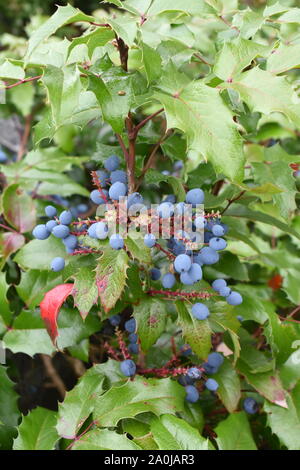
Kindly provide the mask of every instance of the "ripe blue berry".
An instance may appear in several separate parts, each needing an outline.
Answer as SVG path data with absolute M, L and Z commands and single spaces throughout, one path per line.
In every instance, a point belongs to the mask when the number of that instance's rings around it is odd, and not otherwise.
M 0 163 L 5 163 L 8 159 L 8 158 L 5 152 L 1 149 L 0 150 Z
M 190 377 L 187 375 L 180 375 L 178 379 L 178 383 L 183 386 L 192 385 L 194 384 L 194 379 Z
M 214 392 L 218 389 L 219 385 L 217 381 L 213 379 L 209 378 L 206 382 L 205 385 L 208 390 Z
M 72 213 L 70 211 L 64 210 L 60 215 L 59 219 L 61 223 L 61 224 L 68 225 L 71 223 L 72 219 Z
M 121 320 L 121 319 L 120 315 L 117 314 L 112 316 L 108 319 L 110 323 L 113 326 L 118 326 L 120 324 Z
M 168 273 L 164 275 L 162 279 L 162 284 L 165 289 L 170 289 L 175 285 L 176 281 L 176 280 L 175 276 L 172 273 Z
M 138 338 L 137 334 L 133 333 L 132 333 L 130 334 L 129 334 L 128 338 L 130 343 L 137 343 L 138 339 Z
M 96 236 L 97 239 L 103 240 L 107 238 L 108 234 L 108 229 L 107 225 L 103 222 L 98 222 L 92 225 L 96 226 L 94 228 Z
M 232 291 L 228 297 L 226 299 L 227 303 L 230 305 L 236 306 L 241 304 L 243 302 L 243 298 L 242 297 L 238 292 L 234 291 Z
M 202 375 L 201 371 L 198 368 L 194 367 L 190 367 L 187 372 L 187 376 L 195 380 L 200 379 Z
M 238 314 L 236 318 L 239 320 L 239 321 L 241 324 L 244 320 L 243 316 L 239 315 Z
M 130 343 L 128 346 L 128 351 L 132 354 L 138 354 L 139 350 L 139 345 L 135 343 Z
M 159 280 L 161 276 L 161 271 L 157 268 L 152 268 L 150 271 L 151 279 L 154 281 Z
M 123 248 L 124 246 L 124 241 L 122 237 L 118 234 L 113 234 L 110 238 L 109 242 L 112 249 L 119 250 Z
M 119 200 L 119 198 L 126 195 L 127 191 L 127 186 L 123 183 L 119 182 L 116 182 L 110 187 L 109 191 L 109 195 L 112 200 L 120 201 Z
M 68 248 L 73 249 L 77 246 L 77 237 L 74 235 L 70 235 L 63 239 L 63 241 L 64 245 Z
M 116 170 L 112 172 L 111 172 L 110 176 L 110 180 L 112 184 L 116 182 L 120 182 L 126 184 L 127 184 L 127 175 L 125 171 L 121 170 Z
M 174 205 L 169 202 L 162 202 L 157 208 L 157 213 L 162 219 L 166 219 L 170 217 L 174 214 Z
M 51 270 L 55 272 L 58 272 L 64 269 L 65 265 L 65 261 L 64 259 L 60 257 L 57 257 L 53 259 L 51 263 Z
M 200 265 L 196 263 L 192 263 L 191 267 L 188 272 L 187 274 L 190 276 L 194 283 L 195 283 L 201 280 L 202 278 L 202 270 Z
M 45 208 L 45 212 L 46 216 L 50 218 L 54 217 L 57 213 L 57 211 L 55 207 L 50 205 Z
M 186 204 L 183 202 L 178 202 L 180 203 L 176 204 L 175 209 L 175 214 L 179 215 L 183 215 L 186 209 Z
M 214 250 L 210 247 L 205 247 L 201 249 L 200 254 L 200 258 L 203 263 L 203 264 L 210 265 L 217 263 L 219 260 L 219 254 Z
M 172 194 L 171 195 L 167 195 L 163 200 L 162 202 L 168 202 L 172 204 L 174 204 L 176 201 L 176 196 Z
M 189 272 L 184 272 L 180 274 L 180 280 L 183 285 L 193 285 L 194 283 L 193 279 L 192 279 L 188 273 Z
M 227 285 L 226 287 L 222 287 L 219 291 L 219 295 L 223 297 L 228 297 L 230 295 L 231 291 L 231 290 Z
M 203 320 L 207 318 L 210 314 L 209 310 L 205 304 L 201 303 L 197 303 L 193 305 L 192 309 L 192 313 L 195 318 L 199 320 Z
M 44 224 L 39 224 L 41 225 L 37 225 L 33 230 L 32 234 L 36 239 L 40 240 L 44 240 L 48 238 L 50 234 L 50 232 Z
M 70 231 L 68 226 L 61 224 L 56 226 L 52 229 L 52 233 L 55 237 L 64 239 L 65 238 L 68 236 Z
M 111 172 L 117 170 L 119 166 L 120 162 L 119 157 L 115 155 L 111 155 L 104 163 L 104 166 L 106 170 Z
M 56 226 L 58 225 L 56 221 L 55 220 L 51 220 L 46 223 L 46 227 L 49 232 L 52 232 L 52 229 Z
M 252 398 L 248 397 L 244 400 L 243 405 L 243 407 L 245 411 L 249 414 L 255 414 L 258 410 L 258 403 Z
M 214 374 L 218 372 L 218 367 L 209 365 L 207 362 L 203 364 L 204 369 L 206 373 L 210 375 Z
M 198 401 L 199 397 L 199 393 L 196 387 L 192 385 L 188 385 L 185 387 L 186 395 L 186 400 L 191 403 L 194 403 Z
M 222 365 L 224 361 L 224 357 L 219 353 L 215 352 L 213 352 L 208 355 L 208 357 L 207 362 L 209 366 L 218 368 Z
M 92 238 L 97 238 L 96 229 L 96 223 L 93 224 L 89 227 L 87 231 L 89 236 Z
M 222 238 L 220 238 L 214 237 L 210 239 L 209 244 L 210 248 L 217 251 L 224 250 L 227 246 L 227 245 L 226 241 Z
M 175 162 L 173 167 L 176 172 L 177 169 L 177 171 L 182 169 L 184 165 L 183 161 L 181 160 L 179 160 Z
M 125 326 L 126 331 L 130 333 L 134 333 L 136 329 L 136 320 L 133 318 L 132 318 L 127 321 L 126 321 L 124 326 Z
M 126 377 L 130 377 L 134 375 L 135 375 L 136 370 L 136 366 L 134 362 L 132 360 L 128 359 L 123 361 L 120 364 L 120 369 L 124 376 L 125 375 Z
M 101 170 L 96 171 L 96 172 L 101 188 L 103 188 L 107 186 L 107 182 L 109 178 L 109 174 L 106 171 L 102 170 Z
M 144 204 L 143 203 L 143 198 L 141 194 L 137 192 L 133 193 L 132 193 L 128 196 L 127 203 L 127 207 L 128 209 L 133 206 L 140 205 Z
M 204 229 L 205 224 L 205 220 L 204 216 L 199 216 L 195 219 L 194 223 L 196 228 L 200 230 Z
M 212 228 L 212 232 L 215 237 L 221 237 L 225 234 L 225 230 L 224 229 L 221 225 L 217 224 L 215 224 Z
M 188 255 L 184 254 L 180 254 L 175 258 L 174 265 L 175 270 L 179 273 L 186 272 L 190 269 L 192 264 L 191 259 Z
M 181 345 L 180 350 L 181 354 L 185 356 L 188 356 L 192 354 L 192 350 L 190 346 L 188 344 L 186 344 L 182 346 Z
M 106 202 L 105 197 L 107 200 L 108 196 L 108 191 L 104 189 L 102 190 L 102 194 L 97 188 L 90 193 L 90 198 L 94 204 L 100 205 L 105 203 Z
M 199 265 L 200 266 L 204 265 L 203 264 L 202 260 L 201 259 L 201 254 L 200 252 L 195 254 L 194 253 L 193 259 L 193 263 L 195 263 Z
M 201 204 L 204 202 L 204 193 L 200 188 L 196 188 L 187 192 L 186 197 L 186 202 L 189 204 L 194 204 L 192 205 Z
M 156 243 L 156 239 L 154 235 L 150 233 L 144 236 L 144 243 L 147 247 L 152 248 Z
M 223 288 L 227 286 L 227 284 L 225 280 L 223 279 L 216 279 L 212 284 L 212 288 L 217 292 L 219 292 L 221 288 Z
M 86 204 L 81 204 L 77 205 L 77 208 L 76 208 L 79 214 L 80 214 L 84 213 L 88 211 L 88 205 Z

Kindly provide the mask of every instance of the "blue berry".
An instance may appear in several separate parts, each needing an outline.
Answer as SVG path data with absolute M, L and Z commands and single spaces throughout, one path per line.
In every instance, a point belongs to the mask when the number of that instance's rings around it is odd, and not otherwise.
M 110 176 L 110 180 L 112 184 L 116 182 L 120 182 L 126 184 L 127 184 L 127 175 L 125 171 L 121 170 L 116 170 L 112 172 L 111 172 Z
M 231 291 L 231 290 L 227 285 L 226 287 L 222 287 L 219 291 L 219 295 L 223 297 L 228 297 L 230 295 Z
M 127 186 L 123 183 L 119 182 L 116 182 L 110 187 L 109 191 L 109 195 L 112 200 L 120 201 L 119 200 L 119 198 L 126 195 L 127 191 Z
M 181 170 L 183 168 L 184 164 L 182 160 L 179 160 L 175 162 L 173 167 L 175 171 Z
M 111 172 L 117 170 L 119 166 L 120 162 L 119 157 L 115 155 L 111 155 L 108 159 L 105 160 L 104 165 L 104 166 L 106 170 Z
M 173 238 L 172 237 L 169 241 L 168 239 L 168 248 L 177 256 L 180 254 L 184 254 L 186 251 L 184 243 Z
M 80 214 L 84 213 L 88 211 L 88 205 L 86 204 L 80 204 L 77 206 L 77 210 L 79 214 Z
M 200 230 L 204 229 L 205 224 L 205 220 L 204 216 L 199 216 L 195 219 L 194 223 L 196 228 Z
M 166 196 L 163 200 L 162 202 L 165 203 L 163 202 L 168 202 L 172 204 L 173 204 L 176 202 L 176 198 L 175 195 L 171 195 L 173 194 Z
M 200 370 L 199 369 L 195 367 L 190 367 L 192 368 L 189 368 L 186 375 L 192 379 L 196 380 L 201 378 L 202 374 Z
M 155 281 L 160 279 L 161 275 L 161 271 L 157 268 L 152 268 L 150 271 L 150 275 L 152 280 Z
M 212 232 L 214 236 L 218 237 L 222 237 L 225 233 L 225 232 L 224 228 L 220 225 L 219 224 L 215 224 L 212 228 Z
M 202 270 L 200 265 L 196 263 L 192 263 L 191 267 L 188 272 L 187 274 L 190 276 L 193 281 L 193 282 L 197 282 L 201 280 L 202 278 Z
M 144 236 L 144 243 L 147 247 L 152 248 L 156 243 L 156 239 L 154 235 L 150 233 Z
M 130 377 L 134 375 L 135 375 L 136 370 L 136 366 L 134 362 L 132 360 L 128 359 L 123 361 L 120 364 L 120 369 L 124 376 L 125 375 L 126 377 Z
M 191 259 L 188 255 L 184 254 L 180 254 L 175 258 L 174 265 L 175 270 L 179 273 L 186 272 L 190 269 L 192 264 Z
M 209 378 L 206 382 L 205 385 L 208 390 L 214 392 L 218 389 L 219 385 L 217 381 L 213 379 Z
M 138 354 L 139 350 L 139 345 L 134 343 L 130 343 L 128 346 L 128 351 L 132 354 Z
M 188 356 L 192 354 L 192 350 L 190 346 L 188 344 L 186 344 L 182 346 L 181 345 L 180 350 L 181 354 L 185 356 Z
M 163 175 L 168 176 L 170 175 L 170 171 L 166 170 L 163 170 L 162 173 Z
M 174 205 L 169 202 L 162 202 L 157 208 L 157 213 L 162 219 L 166 219 L 170 217 L 174 214 Z
M 223 279 L 216 279 L 212 284 L 212 288 L 217 292 L 221 291 L 219 290 L 227 286 L 227 284 L 225 280 Z
M 60 215 L 59 219 L 61 223 L 61 224 L 65 225 L 69 225 L 71 223 L 72 219 L 72 213 L 70 211 L 64 210 Z
M 7 155 L 5 153 L 1 148 L 0 150 L 0 163 L 6 163 L 6 162 L 8 159 Z
M 200 252 L 200 258 L 203 263 L 203 264 L 210 265 L 217 263 L 219 260 L 219 254 L 214 250 L 210 247 L 204 247 Z
M 102 190 L 102 194 L 97 188 L 90 193 L 90 198 L 92 201 L 94 203 L 98 205 L 104 204 L 106 202 L 105 197 L 107 200 L 108 196 L 108 191 L 104 189 Z
M 105 222 L 98 222 L 94 224 L 94 229 L 96 234 L 96 238 L 103 240 L 107 238 L 108 234 L 108 228 Z
M 63 239 L 63 241 L 64 245 L 68 248 L 73 249 L 77 246 L 77 237 L 74 235 L 70 235 Z
M 137 192 L 133 193 L 132 193 L 128 196 L 127 203 L 127 207 L 128 209 L 133 206 L 138 205 L 144 204 L 143 203 L 143 198 L 141 194 Z
M 52 233 L 55 237 L 64 239 L 65 238 L 68 236 L 70 231 L 68 226 L 61 224 L 56 226 L 52 229 Z
M 187 272 L 182 272 L 180 275 L 180 280 L 183 285 L 193 285 L 194 283 L 193 279 L 190 276 Z
M 188 204 L 192 204 L 194 205 L 199 204 L 203 204 L 204 200 L 204 193 L 200 188 L 196 188 L 187 192 L 186 197 L 186 201 Z
M 239 315 L 238 314 L 236 318 L 239 320 L 239 321 L 241 324 L 244 320 L 243 316 Z
M 228 297 L 226 299 L 227 303 L 230 305 L 236 306 L 241 304 L 243 302 L 243 298 L 242 297 L 238 292 L 234 291 L 232 291 Z
M 53 206 L 50 205 L 45 208 L 45 213 L 47 217 L 51 218 L 55 216 L 56 216 L 57 212 L 56 208 Z
M 210 232 L 205 231 L 204 234 L 204 243 L 209 243 L 212 238 L 213 238 L 213 234 Z
M 109 178 L 109 174 L 106 171 L 102 170 L 101 170 L 96 171 L 96 172 L 101 188 L 103 188 L 107 186 L 107 182 Z
M 110 323 L 113 326 L 118 326 L 120 324 L 121 320 L 121 319 L 120 315 L 117 314 L 112 316 L 108 319 Z
M 207 362 L 203 364 L 204 369 L 206 373 L 210 375 L 214 374 L 218 372 L 218 367 L 209 365 Z
M 124 241 L 122 237 L 118 234 L 113 234 L 110 238 L 109 242 L 112 249 L 119 250 L 123 248 L 124 246 Z
M 213 352 L 208 355 L 208 357 L 207 362 L 209 366 L 218 368 L 222 365 L 224 361 L 224 357 L 219 353 L 215 352 Z
M 128 338 L 130 343 L 137 343 L 138 339 L 138 338 L 137 334 L 133 333 L 132 333 L 130 334 L 129 334 Z
M 227 246 L 227 245 L 226 241 L 222 238 L 220 238 L 214 237 L 210 239 L 209 244 L 210 248 L 217 251 L 224 250 Z
M 203 320 L 207 318 L 210 314 L 209 310 L 205 304 L 201 303 L 197 303 L 193 305 L 192 309 L 192 313 L 195 318 L 199 320 Z
M 245 411 L 249 414 L 255 414 L 258 410 L 258 403 L 252 398 L 248 397 L 244 400 L 243 405 L 243 407 Z
M 199 265 L 200 266 L 204 265 L 203 264 L 202 260 L 201 259 L 201 254 L 200 252 L 195 254 L 194 253 L 193 259 L 193 263 L 195 263 Z
M 134 333 L 136 329 L 136 320 L 133 318 L 132 318 L 127 321 L 126 321 L 124 326 L 125 326 L 126 331 L 130 333 Z
M 39 224 L 41 225 L 37 225 L 33 230 L 32 234 L 35 238 L 39 240 L 43 240 L 47 239 L 50 235 L 50 233 L 44 224 Z
M 97 238 L 96 229 L 96 223 L 93 224 L 89 227 L 87 231 L 89 236 L 92 238 Z
M 183 386 L 192 385 L 194 384 L 194 379 L 190 377 L 187 375 L 180 375 L 178 379 L 178 383 Z
M 191 403 L 194 403 L 198 401 L 199 397 L 199 393 L 196 387 L 192 385 L 188 385 L 185 387 L 186 395 L 186 400 Z
M 52 232 L 52 229 L 56 226 L 58 225 L 56 221 L 55 220 L 51 220 L 46 223 L 46 227 L 49 232 Z
M 186 204 L 183 202 L 178 202 L 180 203 L 176 204 L 175 209 L 175 213 L 178 215 L 183 215 L 186 209 Z
M 176 280 L 175 276 L 172 273 L 168 273 L 164 275 L 162 279 L 162 284 L 165 289 L 170 289 L 175 285 L 176 281 Z
M 65 261 L 64 259 L 60 257 L 57 257 L 53 259 L 51 263 L 51 270 L 55 272 L 58 272 L 64 269 L 65 265 Z

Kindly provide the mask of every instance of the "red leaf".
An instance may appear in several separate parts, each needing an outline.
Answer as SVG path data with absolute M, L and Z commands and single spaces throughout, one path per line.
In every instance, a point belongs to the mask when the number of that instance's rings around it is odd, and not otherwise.
M 277 274 L 276 273 L 268 282 L 268 286 L 272 288 L 274 290 L 280 289 L 282 285 L 283 279 L 281 275 Z
M 51 338 L 54 345 L 56 345 L 56 339 L 58 335 L 57 324 L 57 318 L 61 307 L 63 303 L 66 299 L 71 293 L 73 289 L 74 285 L 70 283 L 68 284 L 62 284 L 55 287 L 49 291 L 45 294 L 44 298 L 40 304 L 41 315 L 46 325 L 47 331 Z

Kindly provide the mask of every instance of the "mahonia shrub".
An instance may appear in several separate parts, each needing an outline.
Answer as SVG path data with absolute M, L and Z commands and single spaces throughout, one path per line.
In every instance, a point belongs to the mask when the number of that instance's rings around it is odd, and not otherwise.
M 27 38 L 5 37 L 0 54 L 0 117 L 4 130 L 0 135 L 1 193 L 0 324 L 1 343 L 0 448 L 20 450 L 234 450 L 279 449 L 300 450 L 300 300 L 299 287 L 300 218 L 297 207 L 300 169 L 300 102 L 299 95 L 300 35 L 300 8 L 291 1 L 244 2 L 236 0 L 111 0 L 89 15 L 70 5 L 58 7 L 49 19 L 36 15 L 26 27 Z M 18 129 L 16 140 L 10 137 L 10 126 Z

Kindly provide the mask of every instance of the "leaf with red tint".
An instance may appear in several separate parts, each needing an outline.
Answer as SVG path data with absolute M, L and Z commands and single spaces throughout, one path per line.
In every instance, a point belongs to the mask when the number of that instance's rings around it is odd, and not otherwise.
M 268 286 L 272 288 L 274 290 L 280 289 L 282 286 L 283 279 L 281 275 L 277 274 L 278 275 L 274 275 L 268 282 Z
M 295 171 L 299 170 L 299 163 L 290 163 L 290 164 L 289 166 Z
M 2 196 L 2 202 L 5 219 L 9 222 L 9 224 L 15 228 L 22 233 L 28 232 L 32 230 L 36 223 L 36 212 L 34 200 L 24 191 L 20 188 L 18 184 L 13 184 L 8 186 L 7 186 Z
M 0 257 L 0 270 L 3 267 L 8 257 L 13 253 L 14 253 L 24 245 L 25 241 L 25 240 L 24 236 L 18 233 L 14 232 L 5 232 L 0 234 L 0 244 L 1 248 Z
M 56 345 L 56 339 L 58 335 L 57 324 L 57 318 L 61 307 L 63 303 L 66 299 L 71 293 L 73 289 L 74 285 L 70 283 L 68 284 L 61 284 L 55 287 L 49 291 L 45 294 L 44 298 L 40 304 L 41 315 L 46 325 L 47 330 L 51 338 L 54 345 Z

